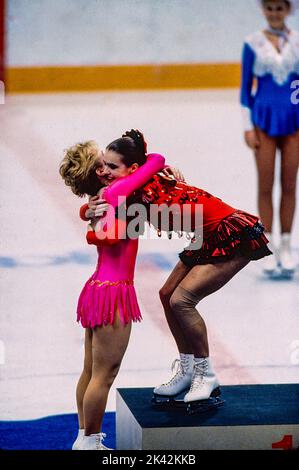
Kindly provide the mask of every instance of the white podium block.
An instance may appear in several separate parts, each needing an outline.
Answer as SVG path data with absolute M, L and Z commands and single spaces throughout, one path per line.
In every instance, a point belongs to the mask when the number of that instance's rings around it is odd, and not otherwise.
M 152 388 L 135 388 L 117 389 L 116 414 L 116 445 L 118 450 L 249 450 L 294 449 L 299 447 L 299 384 L 279 384 L 275 385 L 256 385 L 222 386 L 222 397 L 225 401 L 224 405 L 211 411 L 192 415 L 188 415 L 184 410 L 177 409 L 165 410 L 154 408 L 151 403 Z

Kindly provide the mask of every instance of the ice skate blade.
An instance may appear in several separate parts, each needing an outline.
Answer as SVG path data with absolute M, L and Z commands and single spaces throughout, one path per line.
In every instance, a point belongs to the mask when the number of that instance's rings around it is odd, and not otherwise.
M 271 278 L 275 278 L 273 277 L 277 276 L 278 271 L 277 269 L 269 270 L 263 269 L 263 273 L 266 277 Z
M 281 269 L 281 277 L 285 279 L 292 279 L 294 275 L 295 271 L 295 269 Z
M 221 406 L 226 402 L 218 396 L 219 397 L 212 397 L 206 400 L 200 400 L 187 403 L 185 403 L 187 406 L 187 413 L 191 415 L 194 414 L 200 413 L 204 413 L 215 410 L 216 409 L 220 406 Z
M 177 408 L 186 408 L 186 404 L 185 404 L 183 399 L 181 399 L 175 398 L 179 395 L 168 397 L 170 396 L 166 396 L 154 394 L 151 401 L 153 406 L 160 409 L 165 409 L 167 410 Z
M 179 395 L 173 396 L 165 396 L 154 394 L 151 401 L 153 407 L 162 410 L 172 410 L 179 409 L 184 411 L 189 414 L 202 413 L 213 410 L 222 405 L 225 401 L 220 398 L 221 392 L 220 386 L 212 391 L 211 395 L 208 399 L 204 400 L 199 400 L 191 402 L 186 402 L 182 399 L 176 398 L 180 395 L 185 392 L 181 392 Z

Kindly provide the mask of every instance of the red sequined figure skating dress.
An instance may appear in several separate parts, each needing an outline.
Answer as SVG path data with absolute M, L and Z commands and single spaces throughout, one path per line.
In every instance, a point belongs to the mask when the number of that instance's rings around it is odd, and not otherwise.
M 142 204 L 146 210 L 146 217 L 149 223 L 153 223 L 151 215 L 151 205 L 158 205 L 163 215 L 163 210 L 168 209 L 174 205 L 180 209 L 181 217 L 180 227 L 175 226 L 171 217 L 169 227 L 163 226 L 163 217 L 159 217 L 153 224 L 159 233 L 161 230 L 174 231 L 185 231 L 184 222 L 184 208 L 188 207 L 192 223 L 188 223 L 188 231 L 196 232 L 190 245 L 179 254 L 181 261 L 186 265 L 191 267 L 200 264 L 221 262 L 232 258 L 237 254 L 243 255 L 250 260 L 257 260 L 273 253 L 267 248 L 268 241 L 264 234 L 264 228 L 258 217 L 228 205 L 220 199 L 201 189 L 175 180 L 166 180 L 159 174 L 155 174 L 148 182 L 138 190 L 132 193 L 127 200 L 127 207 L 133 203 Z M 87 239 L 89 243 L 98 245 L 117 242 L 117 236 L 109 241 L 109 237 L 98 239 L 97 234 L 93 232 L 89 232 Z M 196 226 L 198 210 L 201 214 L 202 226 Z M 196 241 L 200 241 L 200 249 L 195 249 Z M 121 230 L 115 229 L 119 238 Z M 116 219 L 115 223 L 117 228 L 120 221 Z

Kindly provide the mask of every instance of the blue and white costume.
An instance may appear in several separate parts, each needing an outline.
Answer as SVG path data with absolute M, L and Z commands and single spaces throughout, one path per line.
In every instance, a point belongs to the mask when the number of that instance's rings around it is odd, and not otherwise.
M 295 80 L 299 80 L 299 32 L 292 30 L 287 35 L 287 39 L 279 53 L 274 46 L 262 31 L 255 32 L 246 38 L 243 49 L 242 64 L 242 74 L 241 101 L 245 123 L 245 130 L 250 130 L 255 126 L 261 129 L 270 136 L 281 136 L 293 134 L 299 129 L 299 105 L 292 103 L 291 96 L 295 89 L 290 86 Z M 257 81 L 256 92 L 253 94 L 253 83 L 255 77 Z

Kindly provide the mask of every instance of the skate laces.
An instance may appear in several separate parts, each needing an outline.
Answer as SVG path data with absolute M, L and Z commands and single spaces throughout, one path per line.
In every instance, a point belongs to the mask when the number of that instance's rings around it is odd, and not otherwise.
M 176 373 L 179 370 L 181 363 L 180 359 L 175 359 L 172 363 L 171 367 L 171 371 L 174 372 L 175 369 L 177 369 Z
M 200 388 L 204 383 L 205 382 L 204 377 L 206 374 L 208 368 L 208 364 L 206 360 L 203 361 L 199 363 L 194 363 L 194 372 L 190 389 L 190 393 L 196 389 Z
M 106 434 L 104 433 L 99 433 L 96 437 L 96 448 L 99 450 L 106 447 L 104 445 L 103 442 L 104 438 L 106 438 Z
M 180 377 L 186 373 L 184 369 L 183 362 L 179 359 L 175 359 L 172 364 L 171 366 L 171 370 L 174 374 L 174 376 L 166 383 L 162 385 L 168 386 L 170 386 L 172 385 L 178 381 Z M 187 369 L 187 365 L 186 363 L 186 367 Z

